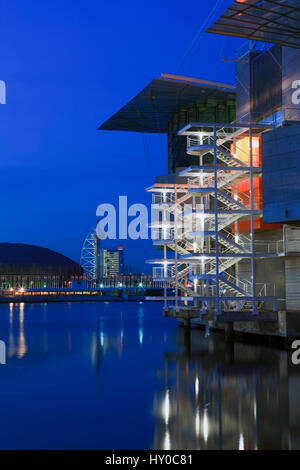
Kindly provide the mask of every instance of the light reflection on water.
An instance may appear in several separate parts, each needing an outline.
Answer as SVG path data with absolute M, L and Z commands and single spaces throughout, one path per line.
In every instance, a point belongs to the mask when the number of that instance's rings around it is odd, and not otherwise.
M 154 406 L 156 421 L 154 447 L 166 449 L 287 449 L 300 447 L 300 404 L 298 400 L 300 388 L 300 376 L 297 368 L 290 365 L 290 355 L 286 351 L 268 348 L 264 346 L 241 344 L 243 343 L 226 344 L 220 336 L 211 336 L 208 340 L 204 340 L 201 331 L 192 331 L 190 343 L 184 345 L 184 331 L 178 330 L 177 343 L 181 345 L 180 352 L 166 352 L 164 373 L 165 381 L 165 390 L 163 394 L 155 394 Z M 168 400 L 168 413 L 164 413 L 166 400 Z
M 289 352 L 260 345 L 226 344 L 221 336 L 193 330 L 190 337 L 171 319 L 162 319 L 161 305 L 156 303 L 113 302 L 109 303 L 45 304 L 12 304 L 0 306 L 0 336 L 7 344 L 7 365 L 0 367 L 0 401 L 6 405 L 0 409 L 0 448 L 38 448 L 175 449 L 300 449 L 300 405 L 298 401 L 300 382 L 298 367 L 291 367 Z
M 26 341 L 24 333 L 24 303 L 15 304 L 15 310 L 14 308 L 14 304 L 10 302 L 9 307 L 9 331 L 8 354 L 9 359 L 16 355 L 21 360 L 25 355 L 27 351 Z M 18 328 L 18 333 L 15 339 L 14 330 L 14 321 L 17 322 Z M 16 318 L 14 320 L 14 313 Z

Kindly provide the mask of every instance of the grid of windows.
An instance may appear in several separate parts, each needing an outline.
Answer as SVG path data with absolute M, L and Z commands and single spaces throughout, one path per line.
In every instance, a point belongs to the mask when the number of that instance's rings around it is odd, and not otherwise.
M 120 275 L 124 273 L 124 256 L 123 247 L 118 247 L 115 249 L 103 249 L 103 276 L 106 277 L 112 276 L 116 276 Z

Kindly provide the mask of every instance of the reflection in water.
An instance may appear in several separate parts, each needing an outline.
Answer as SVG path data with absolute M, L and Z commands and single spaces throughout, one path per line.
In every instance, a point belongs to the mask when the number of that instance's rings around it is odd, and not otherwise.
M 183 329 L 161 319 L 160 307 L 128 303 L 59 304 L 45 305 L 12 304 L 4 306 L 3 338 L 7 343 L 8 358 L 13 358 L 8 367 L 0 369 L 3 374 L 0 390 L 0 398 L 4 401 L 18 388 L 28 390 L 28 407 L 24 408 L 24 401 L 12 399 L 8 414 L 3 406 L 0 416 L 5 429 L 10 426 L 10 432 L 1 434 L 2 445 L 33 446 L 40 438 L 40 434 L 32 436 L 32 441 L 24 441 L 24 432 L 18 436 L 18 430 L 23 428 L 29 409 L 31 418 L 29 428 L 39 430 L 42 422 L 48 430 L 42 445 L 47 445 L 50 438 L 53 448 L 68 446 L 73 438 L 87 448 L 91 445 L 90 435 L 96 444 L 111 448 L 150 448 L 170 450 L 203 449 L 300 449 L 300 380 L 297 367 L 291 367 L 288 352 L 256 345 L 224 343 L 222 336 L 193 329 L 190 335 Z M 52 404 L 48 409 L 38 406 L 42 390 L 44 400 Z M 139 423 L 137 432 L 133 426 L 128 433 L 128 423 Z M 56 424 L 59 420 L 63 430 L 58 436 Z M 74 415 L 78 425 L 68 418 Z M 91 431 L 86 435 L 86 421 Z M 155 419 L 153 426 L 152 403 Z M 6 371 L 13 373 L 6 377 Z M 41 376 L 44 384 L 41 390 Z
M 143 342 L 143 325 L 144 311 L 142 307 L 140 307 L 138 312 L 138 316 L 139 334 L 139 342 L 142 346 Z
M 92 361 L 96 368 L 97 373 L 99 373 L 100 369 L 100 362 L 101 352 L 101 348 L 103 348 L 103 345 L 101 345 L 100 334 L 96 332 L 93 334 L 91 350 Z
M 11 303 L 9 305 L 9 333 L 8 354 L 8 358 L 12 358 L 16 355 L 20 360 L 25 356 L 27 352 L 27 348 L 24 330 L 24 303 L 15 304 Z M 19 317 L 18 315 L 19 322 L 19 327 L 17 336 L 17 340 L 15 340 L 14 331 L 14 308 L 19 310 Z
M 244 438 L 242 434 L 240 434 L 239 446 L 239 450 L 244 450 Z
M 13 311 L 14 303 L 10 303 L 9 306 L 9 324 L 12 325 L 13 321 Z
M 15 353 L 15 344 L 13 330 L 13 311 L 14 305 L 15 304 L 11 303 L 9 305 L 9 334 L 8 349 L 7 353 L 8 357 L 9 358 L 13 357 Z
M 165 396 L 162 408 L 162 415 L 164 419 L 165 425 L 166 426 L 165 433 L 164 444 L 163 449 L 166 450 L 170 450 L 171 448 L 170 435 L 168 427 L 170 415 L 170 405 L 169 390 L 166 390 L 165 395 Z
M 92 361 L 96 367 L 97 372 L 101 371 L 100 370 L 100 361 L 102 355 L 104 357 L 109 349 L 113 349 L 117 351 L 120 358 L 121 358 L 123 353 L 124 333 L 124 323 L 123 314 L 121 311 L 120 316 L 120 332 L 115 335 L 110 334 L 105 332 L 104 318 L 100 316 L 99 328 L 93 334 L 91 346 L 91 353 Z
M 166 390 L 165 397 L 162 408 L 164 418 L 166 426 L 167 425 L 168 425 L 170 413 L 170 405 L 169 390 Z
M 104 332 L 102 331 L 100 331 L 100 344 L 103 349 L 104 346 Z
M 171 450 L 170 435 L 168 430 L 166 430 L 165 435 L 164 445 L 163 446 L 163 450 Z
M 198 398 L 199 390 L 199 379 L 196 375 L 195 384 L 195 392 L 196 398 Z
M 20 326 L 19 333 L 19 341 L 17 354 L 20 359 L 26 355 L 27 349 L 26 342 L 24 334 L 24 304 L 23 302 L 19 304 L 20 309 L 19 314 L 19 322 Z
M 103 332 L 104 325 L 103 318 L 101 318 L 100 321 L 100 344 L 103 349 L 104 347 L 104 330 Z M 105 351 L 104 352 L 105 354 Z
M 121 349 L 120 353 L 122 353 L 123 347 L 123 340 L 124 334 L 123 319 L 123 314 L 121 311 L 121 328 L 120 339 Z
M 207 409 L 204 410 L 203 423 L 203 436 L 205 443 L 207 443 L 209 432 L 209 423 L 207 413 Z
M 200 330 L 192 330 L 191 344 L 186 344 L 183 330 L 178 328 L 177 343 L 182 351 L 165 353 L 165 391 L 162 397 L 157 391 L 154 398 L 154 409 L 156 424 L 153 447 L 157 449 L 279 449 L 300 448 L 300 405 L 297 400 L 300 389 L 300 378 L 296 369 L 289 370 L 289 360 L 287 352 L 254 345 L 239 344 L 227 345 L 218 335 L 207 338 Z

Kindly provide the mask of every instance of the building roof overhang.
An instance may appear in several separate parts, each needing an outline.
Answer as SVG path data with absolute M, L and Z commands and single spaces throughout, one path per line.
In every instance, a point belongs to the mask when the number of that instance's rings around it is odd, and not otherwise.
M 300 7 L 299 0 L 237 0 L 205 31 L 211 33 L 244 38 L 252 40 L 276 44 L 289 47 L 300 48 Z
M 168 133 L 168 125 L 173 115 L 181 109 L 200 102 L 206 103 L 208 99 L 213 99 L 222 101 L 227 100 L 235 100 L 235 87 L 232 85 L 193 78 L 167 74 L 163 74 L 160 78 L 156 78 L 128 103 L 99 127 L 99 130 L 108 130 L 131 131 L 151 133 Z

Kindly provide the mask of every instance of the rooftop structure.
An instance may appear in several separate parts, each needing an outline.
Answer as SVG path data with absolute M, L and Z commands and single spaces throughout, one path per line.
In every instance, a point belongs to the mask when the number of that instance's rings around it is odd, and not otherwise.
M 168 74 L 162 74 L 161 78 L 156 78 L 126 105 L 99 127 L 100 130 L 130 131 L 150 133 L 168 133 L 168 173 L 175 173 L 177 167 L 185 167 L 192 159 L 187 160 L 186 156 L 184 140 L 179 138 L 177 132 L 191 121 L 220 122 L 232 122 L 235 118 L 235 86 L 223 83 L 210 81 L 201 79 Z
M 235 86 L 222 83 L 169 74 L 162 74 L 162 76 L 153 80 L 138 94 L 128 103 L 99 127 L 99 130 L 111 130 L 130 131 L 150 133 L 168 133 L 170 121 L 175 113 L 200 103 L 206 106 L 207 100 L 234 100 L 235 94 Z
M 296 48 L 300 48 L 300 9 L 298 0 L 265 0 L 261 1 L 255 0 L 236 0 L 206 31 L 211 33 L 238 37 L 285 46 Z

